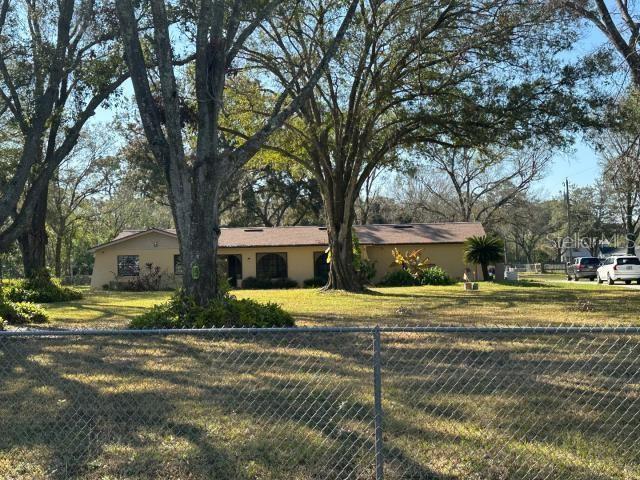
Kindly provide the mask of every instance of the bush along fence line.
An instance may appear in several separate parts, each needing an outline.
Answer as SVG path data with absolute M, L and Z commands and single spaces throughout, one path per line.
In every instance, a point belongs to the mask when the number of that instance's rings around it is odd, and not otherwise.
M 640 328 L 542 328 L 418 327 L 414 328 L 305 328 L 109 331 L 0 332 L 0 478 L 180 478 L 421 479 L 485 478 L 516 479 L 640 479 Z

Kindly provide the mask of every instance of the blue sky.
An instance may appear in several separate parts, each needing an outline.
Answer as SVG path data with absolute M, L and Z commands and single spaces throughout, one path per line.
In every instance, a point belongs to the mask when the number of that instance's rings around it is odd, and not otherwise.
M 568 153 L 559 153 L 555 155 L 552 166 L 550 167 L 546 176 L 539 184 L 538 189 L 543 193 L 547 193 L 552 195 L 563 189 L 563 183 L 567 177 L 571 183 L 581 187 L 593 183 L 599 173 L 598 157 L 591 147 L 582 140 L 578 140 L 572 152 Z
M 593 183 L 599 174 L 598 155 L 583 139 L 578 138 L 571 152 L 567 153 L 559 153 L 555 155 L 553 163 L 544 179 L 539 183 L 538 190 L 542 193 L 555 194 L 562 189 L 565 178 L 569 178 L 570 183 L 580 186 L 585 186 Z M 607 40 L 597 28 L 587 24 L 580 39 L 575 45 L 569 57 L 577 58 L 593 51 L 599 47 L 607 44 Z M 612 78 L 608 83 L 617 92 L 621 92 L 625 77 L 624 73 L 618 78 Z M 615 58 L 621 65 L 621 71 L 626 70 L 621 59 Z

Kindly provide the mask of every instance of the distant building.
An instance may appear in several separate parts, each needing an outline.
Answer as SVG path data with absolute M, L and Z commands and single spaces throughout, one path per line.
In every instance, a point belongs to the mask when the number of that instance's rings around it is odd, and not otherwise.
M 627 255 L 627 247 L 615 247 L 608 245 L 600 245 L 595 256 L 599 258 L 605 258 L 618 255 Z M 584 247 L 580 247 L 576 248 L 572 248 L 571 252 L 567 249 L 561 256 L 562 262 L 568 262 L 572 259 L 583 257 L 592 257 L 591 251 Z
M 602 258 L 619 255 L 627 255 L 627 247 L 620 247 L 604 246 L 599 247 L 599 257 Z
M 589 249 L 582 247 L 576 247 L 571 249 L 567 248 L 561 256 L 561 262 L 569 262 L 576 258 L 583 257 L 591 257 L 592 255 Z

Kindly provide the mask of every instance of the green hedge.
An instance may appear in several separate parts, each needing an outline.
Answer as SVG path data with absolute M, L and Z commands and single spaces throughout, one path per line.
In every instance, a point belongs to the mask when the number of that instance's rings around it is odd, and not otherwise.
M 287 278 L 271 280 L 263 279 L 259 279 L 255 277 L 246 277 L 242 283 L 242 287 L 246 289 L 287 289 L 294 288 L 298 287 L 298 283 L 291 279 Z
M 82 299 L 82 294 L 79 289 L 61 286 L 57 279 L 50 279 L 46 280 L 36 279 L 26 279 L 22 280 L 14 280 L 9 282 L 3 286 L 4 294 L 5 298 L 13 302 L 55 303 Z
M 172 297 L 168 302 L 154 307 L 146 313 L 133 319 L 130 324 L 131 329 L 150 329 L 165 328 L 169 329 L 196 328 L 245 327 L 258 327 L 262 328 L 275 327 L 290 327 L 295 325 L 293 317 L 278 305 L 273 303 L 262 304 L 252 300 L 246 299 L 239 300 L 232 297 L 226 297 L 212 302 L 206 307 L 197 306 L 192 299 L 179 292 Z
M 380 282 L 379 285 L 384 286 L 416 286 L 420 284 L 418 279 L 414 278 L 407 270 L 402 269 L 393 271 L 387 273 Z
M 0 319 L 14 325 L 20 325 L 34 323 L 44 323 L 48 321 L 47 315 L 44 309 L 37 305 L 27 302 L 13 302 L 9 300 L 0 298 Z
M 444 270 L 441 267 L 435 266 L 427 269 L 421 273 L 419 281 L 421 285 L 451 285 L 453 282 Z
M 413 276 L 406 270 L 397 270 L 387 273 L 378 285 L 385 286 L 407 286 L 430 285 L 449 285 L 453 283 L 452 281 L 443 269 L 437 266 L 433 266 L 421 271 L 417 277 Z
M 327 283 L 328 280 L 326 278 L 318 277 L 312 277 L 314 278 L 310 278 L 303 281 L 303 286 L 307 288 L 319 288 L 324 287 Z

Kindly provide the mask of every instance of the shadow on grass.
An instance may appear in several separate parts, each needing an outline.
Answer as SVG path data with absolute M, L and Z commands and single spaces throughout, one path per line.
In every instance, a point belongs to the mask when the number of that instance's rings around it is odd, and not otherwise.
M 640 475 L 640 456 L 635 446 L 640 439 L 640 399 L 634 390 L 640 379 L 640 336 L 579 335 L 575 336 L 476 336 L 399 334 L 387 337 L 386 360 L 383 367 L 387 407 L 398 414 L 388 417 L 387 436 L 394 441 L 408 445 L 416 457 L 423 453 L 420 439 L 436 450 L 445 452 L 453 465 L 462 465 L 469 456 L 469 444 L 476 453 L 472 461 L 475 471 L 490 472 L 498 466 L 498 478 L 534 478 L 627 479 Z M 463 471 L 462 477 L 474 475 L 474 470 Z M 392 407 L 400 404 L 408 406 L 406 411 Z
M 548 282 L 541 281 L 535 280 L 531 280 L 523 279 L 525 280 L 509 281 L 504 280 L 500 280 L 493 282 L 497 285 L 500 285 L 510 287 L 537 288 L 557 288 L 557 287 Z
M 13 478 L 306 478 L 373 478 L 374 466 L 371 334 L 220 334 L 204 332 L 197 336 L 144 336 L 0 338 L 0 435 L 0 476 L 23 471 Z M 523 478 L 525 466 L 566 478 L 627 478 L 640 473 L 640 459 L 635 446 L 640 439 L 640 403 L 635 389 L 640 377 L 640 338 L 628 336 L 510 337 L 410 334 L 384 334 L 382 355 L 385 420 L 384 439 L 388 478 L 454 479 L 486 474 L 486 478 Z
M 352 325 L 356 324 L 411 325 L 444 324 L 510 324 L 516 321 L 521 324 L 575 323 L 574 313 L 594 312 L 598 314 L 583 316 L 577 321 L 596 321 L 602 324 L 625 323 L 637 323 L 637 318 L 632 313 L 640 308 L 640 294 L 629 289 L 583 289 L 565 285 L 561 287 L 548 283 L 523 282 L 521 286 L 487 282 L 481 284 L 480 291 L 464 292 L 461 285 L 450 287 L 383 288 L 356 295 L 337 295 L 331 300 L 331 294 L 313 296 L 304 300 L 310 305 L 302 305 L 296 291 L 276 291 L 273 297 L 259 297 L 277 302 L 293 312 L 301 322 L 317 325 Z M 95 294 L 79 302 L 47 306 L 54 318 L 50 325 L 64 325 L 74 329 L 81 325 L 91 328 L 119 328 L 126 325 L 130 319 L 156 303 L 162 302 L 164 293 L 157 294 L 127 293 L 118 304 L 118 292 L 109 295 Z M 588 300 L 589 310 L 581 310 L 579 303 Z M 76 314 L 85 318 L 73 318 Z
M 341 338 L 345 347 L 363 349 L 357 361 L 341 362 L 339 353 L 326 350 L 327 338 L 228 337 L 222 339 L 202 337 L 112 337 L 0 338 L 0 409 L 11 414 L 0 416 L 0 465 L 0 476 L 22 471 L 16 478 L 52 478 L 248 478 L 370 478 L 373 471 L 373 418 L 368 373 L 370 340 Z M 420 472 L 420 478 L 440 478 L 407 456 L 401 461 Z

